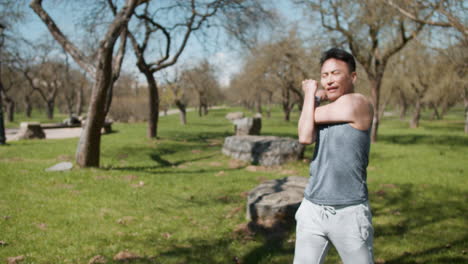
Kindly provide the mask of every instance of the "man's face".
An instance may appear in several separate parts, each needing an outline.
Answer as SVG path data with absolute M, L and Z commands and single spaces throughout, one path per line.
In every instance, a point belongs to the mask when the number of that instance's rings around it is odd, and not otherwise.
M 327 97 L 329 101 L 334 101 L 343 95 L 349 93 L 353 91 L 353 86 L 356 79 L 356 72 L 350 73 L 346 62 L 332 58 L 325 61 L 321 69 L 321 83 L 322 87 L 326 90 Z

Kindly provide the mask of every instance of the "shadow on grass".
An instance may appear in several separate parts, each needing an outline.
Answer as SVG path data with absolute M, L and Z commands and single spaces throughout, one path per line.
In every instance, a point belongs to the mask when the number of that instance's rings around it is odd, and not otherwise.
M 410 252 L 401 247 L 401 254 L 385 260 L 386 264 L 425 263 L 466 263 L 467 259 L 462 257 L 462 250 L 466 247 L 468 236 L 466 230 L 455 230 L 459 227 L 455 224 L 451 224 L 451 220 L 463 220 L 466 205 L 462 199 L 458 200 L 450 199 L 452 197 L 466 197 L 467 193 L 454 193 L 454 191 L 434 186 L 430 189 L 426 186 L 416 186 L 412 184 L 396 185 L 391 184 L 371 194 L 371 204 L 374 217 L 393 215 L 393 220 L 385 224 L 374 224 L 376 239 L 381 238 L 384 242 L 398 244 L 403 237 L 407 240 L 422 244 L 426 243 L 427 247 L 416 251 Z M 427 233 L 430 225 L 439 226 L 443 224 L 445 229 Z M 423 241 L 415 235 L 423 232 L 427 241 Z M 445 233 L 446 229 L 451 231 Z
M 405 135 L 379 135 L 378 140 L 380 142 L 384 142 L 388 143 L 404 145 L 425 144 L 434 144 L 454 146 L 462 146 L 466 147 L 468 144 L 468 137 L 466 136 L 433 135 L 417 134 L 407 134 Z
M 206 142 L 210 140 L 216 139 L 221 140 L 228 136 L 232 136 L 234 134 L 230 132 L 198 132 L 200 131 L 191 132 L 188 128 L 187 130 L 167 131 L 165 131 L 165 135 L 164 138 L 186 142 Z

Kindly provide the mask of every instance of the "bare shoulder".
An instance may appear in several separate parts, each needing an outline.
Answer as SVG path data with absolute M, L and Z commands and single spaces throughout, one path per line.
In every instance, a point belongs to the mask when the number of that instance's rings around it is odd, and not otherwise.
M 361 94 L 357 93 L 353 93 L 347 94 L 339 98 L 343 100 L 343 103 L 348 105 L 352 112 L 354 122 L 350 124 L 357 129 L 366 130 L 370 127 L 372 121 L 373 115 L 373 107 L 369 99 L 365 96 Z
M 343 104 L 348 104 L 356 110 L 362 109 L 364 110 L 368 110 L 370 105 L 372 105 L 367 97 L 361 94 L 357 93 L 349 93 L 351 94 L 346 94 L 337 99 L 337 103 L 339 101 Z

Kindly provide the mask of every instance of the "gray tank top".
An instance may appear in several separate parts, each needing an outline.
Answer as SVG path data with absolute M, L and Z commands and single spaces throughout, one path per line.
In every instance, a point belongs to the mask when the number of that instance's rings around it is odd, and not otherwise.
M 305 198 L 316 204 L 325 205 L 349 205 L 361 203 L 368 200 L 368 191 L 366 181 L 367 176 L 366 169 L 368 164 L 368 160 L 370 147 L 370 130 L 362 131 L 354 128 L 347 123 L 340 124 L 320 125 L 318 128 L 315 150 L 313 159 L 310 165 L 310 176 L 309 183 L 305 190 Z

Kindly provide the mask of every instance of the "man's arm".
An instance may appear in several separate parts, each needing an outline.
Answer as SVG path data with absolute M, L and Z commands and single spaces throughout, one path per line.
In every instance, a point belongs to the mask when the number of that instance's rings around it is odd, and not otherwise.
M 306 80 L 302 82 L 302 87 L 304 94 L 304 101 L 298 125 L 298 132 L 299 142 L 302 144 L 311 144 L 315 142 L 316 136 L 316 127 L 314 114 L 316 106 L 315 105 L 315 100 L 314 96 L 317 89 L 317 82 L 313 80 Z
M 314 120 L 315 124 L 349 123 L 353 127 L 360 130 L 366 130 L 370 127 L 372 119 L 372 107 L 368 100 L 362 94 L 351 93 L 353 94 L 347 94 L 342 96 L 333 102 L 326 105 L 315 108 L 314 115 Z

